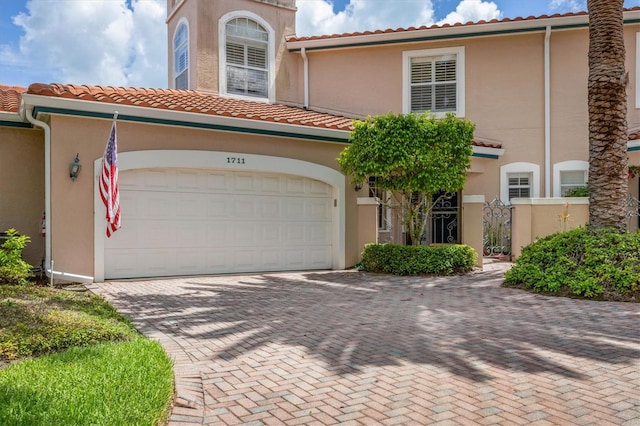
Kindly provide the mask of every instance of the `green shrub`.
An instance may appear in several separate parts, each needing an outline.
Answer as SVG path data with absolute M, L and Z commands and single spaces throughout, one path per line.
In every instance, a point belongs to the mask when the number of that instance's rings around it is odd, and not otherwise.
M 631 300 L 640 294 L 640 234 L 620 231 L 613 229 L 594 229 L 582 227 L 572 230 L 547 236 L 536 241 L 523 249 L 520 257 L 516 260 L 513 268 L 506 273 L 505 280 L 507 284 L 522 286 L 539 292 L 560 293 L 592 298 L 600 296 L 616 300 Z
M 583 187 L 578 187 L 572 188 L 568 190 L 567 191 L 564 196 L 567 197 L 589 197 L 590 193 L 589 187 L 587 186 L 581 186 Z
M 30 241 L 29 236 L 19 236 L 14 228 L 6 231 L 7 239 L 0 247 L 0 282 L 25 284 L 32 275 L 32 267 L 22 259 L 22 251 Z
M 446 275 L 470 272 L 476 263 L 477 254 L 471 247 L 464 245 L 414 246 L 407 246 L 391 244 L 367 244 L 362 254 L 362 269 L 369 272 L 380 272 L 398 275 L 408 275 L 427 274 Z

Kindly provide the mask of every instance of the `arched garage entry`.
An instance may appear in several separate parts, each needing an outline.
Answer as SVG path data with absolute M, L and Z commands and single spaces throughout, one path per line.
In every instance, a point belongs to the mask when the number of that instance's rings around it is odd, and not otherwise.
M 107 279 L 161 276 L 316 269 L 342 269 L 345 265 L 345 211 L 344 200 L 345 178 L 341 173 L 328 167 L 304 161 L 279 157 L 210 151 L 159 150 L 118 153 L 123 228 L 107 240 L 105 233 L 104 208 L 96 187 L 102 159 L 95 160 L 94 211 L 94 274 L 97 282 Z

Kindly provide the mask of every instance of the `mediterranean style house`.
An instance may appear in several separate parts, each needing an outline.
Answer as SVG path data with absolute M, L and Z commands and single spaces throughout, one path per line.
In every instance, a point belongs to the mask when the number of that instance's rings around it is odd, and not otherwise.
M 335 158 L 348 143 L 352 120 L 389 112 L 404 113 L 429 111 L 437 116 L 452 112 L 476 123 L 472 165 L 465 188 L 445 208 L 459 218 L 431 231 L 431 242 L 461 241 L 473 245 L 482 235 L 482 202 L 497 197 L 506 203 L 515 198 L 553 200 L 588 182 L 587 76 L 588 15 L 578 13 L 415 28 L 385 29 L 357 33 L 299 37 L 295 33 L 296 0 L 167 0 L 169 64 L 167 90 L 35 83 L 27 88 L 0 86 L 0 229 L 14 228 L 33 239 L 24 256 L 55 278 L 85 282 L 109 279 L 219 273 L 348 268 L 358 262 L 363 243 L 386 238 L 402 229 L 388 229 L 387 211 L 376 206 L 376 189 L 355 187 L 341 172 Z M 640 7 L 624 11 L 628 78 L 629 159 L 631 165 L 640 165 Z M 97 184 L 106 141 L 116 112 L 122 227 L 110 239 L 105 236 L 105 214 Z M 76 157 L 83 168 L 71 178 L 69 167 Z M 638 196 L 638 177 L 630 181 L 630 192 Z

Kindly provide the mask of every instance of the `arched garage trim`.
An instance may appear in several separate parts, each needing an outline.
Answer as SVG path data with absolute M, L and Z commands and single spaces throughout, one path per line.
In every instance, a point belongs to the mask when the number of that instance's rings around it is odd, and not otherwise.
M 142 151 L 123 152 L 118 154 L 118 165 L 119 171 L 150 168 L 191 168 L 234 171 L 261 172 L 295 175 L 315 179 L 330 185 L 333 189 L 334 206 L 333 215 L 332 245 L 333 249 L 332 258 L 334 269 L 345 269 L 345 177 L 339 172 L 329 167 L 305 161 L 287 158 L 250 154 L 210 151 L 180 150 L 150 150 Z M 100 197 L 98 187 L 98 179 L 101 172 L 101 158 L 94 160 L 94 282 L 103 282 L 105 274 L 104 255 L 106 223 L 104 217 L 105 210 Z M 126 221 L 126 211 L 121 213 Z

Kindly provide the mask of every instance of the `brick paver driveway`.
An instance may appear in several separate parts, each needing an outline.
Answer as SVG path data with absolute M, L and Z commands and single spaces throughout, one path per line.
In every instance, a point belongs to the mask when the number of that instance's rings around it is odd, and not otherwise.
M 541 296 L 499 287 L 503 275 L 498 269 L 454 278 L 396 277 L 349 272 L 311 272 L 187 278 L 128 282 L 111 282 L 88 286 L 109 299 L 144 333 L 160 341 L 175 361 L 177 397 L 170 421 L 171 425 L 202 424 L 499 424 L 611 424 L 640 425 L 640 304 L 591 302 Z

